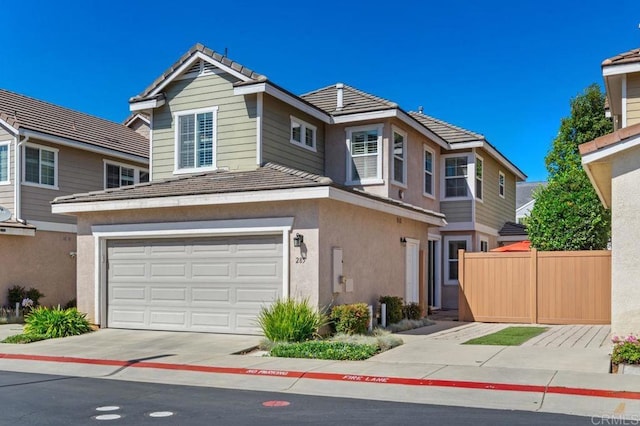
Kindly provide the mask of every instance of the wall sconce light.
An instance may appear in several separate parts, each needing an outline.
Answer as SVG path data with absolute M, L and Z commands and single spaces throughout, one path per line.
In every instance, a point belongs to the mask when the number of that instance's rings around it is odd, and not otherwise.
M 406 245 L 407 242 L 406 237 L 402 237 L 401 236 L 400 241 L 402 245 Z
M 300 247 L 303 242 L 304 242 L 304 238 L 302 234 L 296 233 L 296 235 L 293 240 L 294 246 L 295 247 Z

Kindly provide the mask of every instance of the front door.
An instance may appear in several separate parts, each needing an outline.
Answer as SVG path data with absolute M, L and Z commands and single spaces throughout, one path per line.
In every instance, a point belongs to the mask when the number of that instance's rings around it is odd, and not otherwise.
M 419 303 L 419 241 L 417 240 L 406 238 L 406 272 L 405 303 Z

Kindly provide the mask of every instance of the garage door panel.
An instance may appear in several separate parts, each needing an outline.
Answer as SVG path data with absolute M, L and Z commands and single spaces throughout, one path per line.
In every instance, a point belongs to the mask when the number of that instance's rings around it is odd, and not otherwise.
M 282 236 L 262 236 L 112 241 L 108 242 L 108 262 L 109 266 L 107 290 L 108 299 L 107 322 L 108 327 L 258 334 L 256 318 L 261 308 L 280 296 L 282 285 Z

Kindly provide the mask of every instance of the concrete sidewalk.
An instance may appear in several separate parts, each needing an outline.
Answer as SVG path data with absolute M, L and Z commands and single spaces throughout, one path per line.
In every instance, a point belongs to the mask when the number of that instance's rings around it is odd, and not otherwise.
M 593 347 L 564 347 L 560 344 L 516 347 L 461 345 L 453 336 L 484 332 L 487 326 L 479 323 L 457 325 L 438 323 L 431 334 L 429 327 L 401 336 L 406 344 L 364 361 L 357 362 L 275 358 L 233 354 L 253 347 L 259 343 L 261 337 L 105 329 L 85 335 L 21 345 L 0 345 L 0 370 L 94 377 L 111 379 L 286 392 L 329 396 L 477 407 L 552 412 L 598 417 L 640 419 L 640 381 L 634 376 L 608 374 L 608 345 Z M 16 326 L 0 326 L 0 336 L 16 333 Z M 594 336 L 606 334 L 606 330 L 592 331 Z M 616 394 L 609 391 L 625 391 L 627 394 Z

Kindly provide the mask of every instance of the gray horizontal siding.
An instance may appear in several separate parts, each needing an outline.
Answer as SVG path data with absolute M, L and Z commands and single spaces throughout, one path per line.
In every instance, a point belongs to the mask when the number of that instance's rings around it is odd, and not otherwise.
M 500 230 L 506 221 L 515 221 L 515 175 L 499 165 L 499 163 L 485 152 L 477 152 L 484 159 L 483 168 L 483 202 L 476 202 L 476 222 L 490 227 L 496 230 Z M 505 175 L 505 198 L 499 196 L 499 170 Z
M 9 209 L 14 214 L 14 181 L 15 183 L 14 174 L 14 151 L 13 136 L 1 127 L 0 128 L 0 142 L 12 142 L 9 146 L 10 159 L 9 170 L 9 177 L 10 183 L 5 185 L 0 185 L 0 206 Z
M 440 211 L 446 215 L 446 219 L 448 223 L 465 222 L 472 222 L 472 200 L 462 200 L 460 201 L 440 201 Z
M 31 138 L 29 142 L 58 149 L 58 190 L 22 184 L 22 215 L 25 220 L 31 220 L 71 224 L 76 223 L 75 216 L 52 215 L 50 203 L 55 197 L 104 189 L 104 159 L 117 163 L 122 163 L 146 169 L 148 165 L 133 163 L 128 163 L 120 160 L 81 150 L 62 146 L 58 146 L 39 141 Z
M 256 95 L 238 96 L 233 95 L 233 84 L 238 80 L 227 74 L 201 76 L 190 79 L 179 80 L 170 84 L 165 91 L 166 104 L 154 111 L 153 128 L 153 180 L 172 177 L 175 165 L 175 130 L 173 120 L 173 114 L 181 111 L 218 106 L 216 126 L 217 130 L 216 163 L 219 168 L 227 168 L 231 170 L 244 170 L 256 168 Z
M 263 162 L 272 162 L 318 174 L 324 174 L 324 130 L 322 122 L 268 95 L 264 95 L 262 131 L 263 135 Z M 316 152 L 295 145 L 290 142 L 291 122 L 291 115 L 310 124 L 317 128 L 316 139 Z

